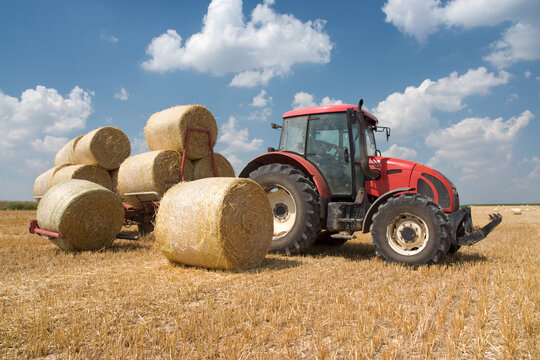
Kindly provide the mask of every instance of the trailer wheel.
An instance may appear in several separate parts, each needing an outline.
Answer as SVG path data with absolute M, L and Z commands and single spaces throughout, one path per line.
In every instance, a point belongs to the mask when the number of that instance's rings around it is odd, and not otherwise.
M 445 255 L 450 247 L 451 237 L 451 230 L 447 217 L 440 206 L 423 195 L 417 194 L 405 194 L 391 198 L 379 208 L 373 218 L 373 222 L 371 226 L 372 242 L 375 246 L 377 255 L 389 262 L 399 262 L 411 265 L 420 265 L 439 262 Z
M 319 196 L 315 190 L 314 184 L 299 170 L 291 166 L 279 164 L 263 165 L 250 173 L 249 178 L 259 183 L 267 194 L 273 211 L 274 219 L 274 235 L 270 250 L 274 252 L 284 253 L 288 255 L 300 253 L 311 247 L 314 242 L 320 227 L 319 213 L 320 209 Z
M 139 234 L 142 236 L 148 235 L 154 231 L 154 224 L 150 222 L 148 223 L 141 223 L 137 225 L 138 227 Z

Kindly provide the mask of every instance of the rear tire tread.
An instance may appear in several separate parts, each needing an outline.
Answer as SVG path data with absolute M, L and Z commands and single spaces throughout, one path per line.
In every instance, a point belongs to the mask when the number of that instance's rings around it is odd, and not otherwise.
M 283 176 L 287 176 L 296 186 L 304 203 L 304 222 L 302 225 L 302 229 L 299 235 L 285 247 L 278 249 L 272 249 L 271 252 L 282 253 L 288 255 L 298 254 L 304 252 L 312 246 L 320 227 L 320 221 L 319 217 L 320 207 L 320 199 L 314 184 L 309 180 L 303 172 L 289 165 L 277 164 L 263 165 L 250 173 L 249 178 L 255 181 L 261 176 L 269 174 L 274 174 L 278 173 Z

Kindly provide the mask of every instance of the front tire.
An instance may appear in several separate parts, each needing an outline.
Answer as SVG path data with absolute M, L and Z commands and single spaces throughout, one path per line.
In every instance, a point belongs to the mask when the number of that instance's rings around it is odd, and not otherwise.
M 405 194 L 391 198 L 379 208 L 373 219 L 371 227 L 372 241 L 376 248 L 376 254 L 389 262 L 398 262 L 410 265 L 422 265 L 440 262 L 449 249 L 451 240 L 451 230 L 447 217 L 440 206 L 423 195 L 417 194 Z
M 271 164 L 262 166 L 250 173 L 249 178 L 260 184 L 267 194 L 274 214 L 274 235 L 270 250 L 288 255 L 302 253 L 312 246 L 320 227 L 319 213 L 320 209 L 320 199 L 312 182 L 299 170 L 291 166 L 279 164 Z

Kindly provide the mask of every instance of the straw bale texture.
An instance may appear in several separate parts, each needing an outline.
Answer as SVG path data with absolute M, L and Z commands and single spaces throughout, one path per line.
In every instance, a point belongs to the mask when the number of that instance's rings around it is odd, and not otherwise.
M 207 154 L 206 156 L 198 160 L 194 161 L 193 166 L 193 179 L 200 179 L 214 176 L 212 162 L 211 154 Z M 216 177 L 235 177 L 234 169 L 230 163 L 225 157 L 218 153 L 214 153 L 214 159 L 216 166 Z
M 90 132 L 82 137 L 77 143 L 75 147 L 75 159 L 77 164 L 91 164 L 98 165 L 108 170 L 113 170 L 119 167 L 122 162 L 129 156 L 131 149 L 129 138 L 120 130 L 114 127 L 101 127 Z
M 52 181 L 52 185 L 55 185 L 63 181 L 70 179 L 77 179 L 90 181 L 101 185 L 110 190 L 114 189 L 113 188 L 112 181 L 109 172 L 103 168 L 99 166 L 95 165 L 70 165 L 61 168 L 55 172 Z
M 156 150 L 169 149 L 184 152 L 184 142 L 188 127 L 204 128 L 210 130 L 212 143 L 212 148 L 215 144 L 217 139 L 218 130 L 216 122 L 214 117 L 210 111 L 201 105 L 182 105 L 169 108 L 156 113 L 151 116 L 147 122 L 144 131 L 148 147 L 152 150 Z M 187 158 L 194 160 L 201 158 L 210 152 L 207 133 L 201 132 L 191 132 L 189 139 L 188 151 L 186 154 Z
M 74 179 L 63 182 L 52 187 L 42 198 L 37 209 L 37 220 L 40 228 L 63 233 L 65 238 L 52 239 L 50 240 L 64 251 L 97 250 L 110 246 L 123 226 L 124 210 L 120 198 L 111 191 L 97 184 L 88 181 Z
M 53 177 L 56 172 L 67 165 L 60 165 L 62 166 L 57 166 L 48 170 L 41 174 L 37 177 L 34 183 L 33 194 L 35 199 L 39 202 L 39 198 L 43 196 L 53 185 Z
M 55 165 L 58 166 L 72 164 L 76 164 L 75 153 L 75 147 L 78 142 L 83 136 L 81 135 L 67 142 L 57 153 L 55 157 Z
M 154 235 L 166 257 L 171 261 L 193 266 L 224 269 L 244 269 L 259 265 L 269 250 L 273 233 L 273 214 L 266 194 L 258 184 L 249 179 L 227 178 L 217 178 L 213 177 L 189 182 L 183 182 L 176 185 L 167 192 L 160 203 L 160 209 L 157 215 Z
M 119 194 L 118 185 L 118 177 L 119 169 L 114 169 L 116 170 L 110 170 L 109 172 L 109 176 L 110 174 L 112 185 L 111 190 L 116 193 Z
M 147 152 L 133 156 L 125 160 L 120 167 L 118 174 L 118 189 L 122 199 L 135 207 L 140 207 L 139 199 L 135 196 L 126 196 L 125 193 L 142 192 L 157 192 L 161 197 L 171 187 L 180 181 L 181 163 L 181 154 L 174 150 L 161 150 L 155 151 Z M 192 165 L 190 161 L 186 160 L 184 174 L 186 180 L 192 180 Z M 159 200 L 151 196 L 140 200 Z

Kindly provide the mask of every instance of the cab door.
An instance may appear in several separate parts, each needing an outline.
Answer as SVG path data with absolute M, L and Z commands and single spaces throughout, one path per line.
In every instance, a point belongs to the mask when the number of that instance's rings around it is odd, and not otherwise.
M 315 165 L 325 179 L 330 191 L 331 195 L 338 197 L 345 196 L 350 197 L 352 193 L 351 157 L 349 133 L 347 123 L 347 117 L 345 113 L 330 113 L 310 116 L 308 120 L 308 126 L 305 158 Z

